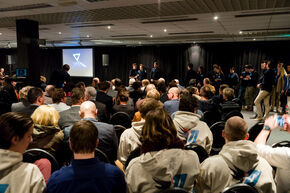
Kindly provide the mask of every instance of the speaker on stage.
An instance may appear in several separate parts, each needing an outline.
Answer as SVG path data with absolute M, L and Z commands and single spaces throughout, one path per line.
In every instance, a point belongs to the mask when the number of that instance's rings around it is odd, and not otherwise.
M 107 54 L 102 54 L 102 64 L 104 67 L 109 66 L 109 55 Z

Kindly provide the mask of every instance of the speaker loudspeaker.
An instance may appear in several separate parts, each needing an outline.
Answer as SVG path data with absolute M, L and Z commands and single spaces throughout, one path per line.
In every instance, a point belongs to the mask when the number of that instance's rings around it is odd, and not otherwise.
M 102 65 L 105 66 L 109 66 L 109 55 L 107 54 L 102 54 Z
M 10 65 L 12 64 L 12 55 L 7 55 L 7 64 Z

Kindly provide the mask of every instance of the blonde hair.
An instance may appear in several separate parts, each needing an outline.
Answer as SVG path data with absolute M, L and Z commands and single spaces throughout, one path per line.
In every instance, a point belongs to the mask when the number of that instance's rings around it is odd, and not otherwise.
M 32 119 L 35 125 L 36 124 L 46 126 L 51 126 L 58 127 L 58 121 L 60 117 L 59 113 L 56 110 L 56 109 L 50 106 L 46 105 L 42 105 L 38 107 L 31 116 Z
M 158 100 L 160 99 L 160 93 L 155 89 L 151 89 L 153 90 L 149 90 L 146 95 L 146 98 L 152 98 Z
M 142 86 L 146 87 L 146 86 L 150 84 L 150 81 L 147 79 L 143 79 L 142 82 Z
M 40 81 L 46 83 L 47 80 L 45 76 L 40 76 Z
M 20 99 L 24 99 L 27 100 L 28 91 L 32 88 L 34 87 L 31 86 L 26 86 L 22 88 L 19 92 L 19 97 Z

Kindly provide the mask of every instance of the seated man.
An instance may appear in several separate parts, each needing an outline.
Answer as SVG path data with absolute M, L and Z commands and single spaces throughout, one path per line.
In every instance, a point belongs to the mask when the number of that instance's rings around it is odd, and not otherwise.
M 48 85 L 45 87 L 44 100 L 44 104 L 52 104 L 53 102 L 52 96 L 53 96 L 55 89 L 56 88 L 52 85 Z
M 90 121 L 86 120 L 82 120 L 74 124 L 70 132 L 70 137 L 69 141 L 70 147 L 73 152 L 74 158 L 69 166 L 63 167 L 59 170 L 53 173 L 49 180 L 47 184 L 47 193 L 78 193 L 82 192 L 107 193 L 126 193 L 126 184 L 124 179 L 124 175 L 120 169 L 110 164 L 100 162 L 98 158 L 95 158 L 94 152 L 99 143 L 98 134 L 98 130 L 96 126 Z
M 96 101 L 98 101 L 106 105 L 107 115 L 108 118 L 111 113 L 112 113 L 113 99 L 112 97 L 108 95 L 108 92 L 110 88 L 110 84 L 108 82 L 104 81 L 105 82 L 100 82 L 98 85 L 99 90 L 98 91 L 96 97 Z
M 181 94 L 180 98 L 179 107 L 179 111 L 177 111 L 173 120 L 175 126 L 177 130 L 177 134 L 179 138 L 183 140 L 186 145 L 190 147 L 191 145 L 196 144 L 197 144 L 203 147 L 208 153 L 209 155 L 213 141 L 213 138 L 212 133 L 206 123 L 202 121 L 200 121 L 201 116 L 197 114 L 196 115 L 198 104 L 198 99 L 195 97 L 189 94 L 184 93 L 186 94 Z
M 254 187 L 260 192 L 267 193 L 271 193 L 276 192 L 276 186 L 274 182 L 272 173 L 273 169 L 265 159 L 258 156 L 257 150 L 255 144 L 252 142 L 247 140 L 249 136 L 247 124 L 242 118 L 236 116 L 227 120 L 223 133 L 223 137 L 225 138 L 225 144 L 219 154 L 208 158 L 201 163 L 201 169 L 200 174 L 197 180 L 196 193 L 205 193 L 209 192 L 214 193 L 218 193 L 227 187 L 239 183 L 244 183 Z
M 212 99 L 211 99 L 213 95 L 212 91 L 211 91 L 209 86 L 203 86 L 200 90 L 200 92 L 201 100 L 200 100 L 198 105 L 198 109 L 202 111 L 203 113 L 207 111 L 217 111 L 217 106 Z
M 27 98 L 28 92 L 31 88 L 34 88 L 31 86 L 26 86 L 22 88 L 21 89 L 19 92 L 19 102 L 17 103 L 13 103 L 11 107 L 11 111 L 14 112 L 20 112 L 24 109 L 30 105 L 30 103 L 29 103 Z
M 168 101 L 164 102 L 164 108 L 170 115 L 175 112 L 178 111 L 179 103 L 179 91 L 178 87 L 173 87 L 169 89 L 168 94 Z
M 61 88 L 56 88 L 52 97 L 52 99 L 53 103 L 48 106 L 50 106 L 54 107 L 59 113 L 66 110 L 70 109 L 70 105 L 69 107 L 66 103 L 66 96 L 64 90 Z
M 223 116 L 225 116 L 229 113 L 233 111 L 237 111 L 240 112 L 241 110 L 241 105 L 233 100 L 235 95 L 234 93 L 234 89 L 230 88 L 226 88 L 224 89 L 223 90 L 223 98 L 224 102 L 220 103 L 219 106 L 219 107 L 221 111 Z

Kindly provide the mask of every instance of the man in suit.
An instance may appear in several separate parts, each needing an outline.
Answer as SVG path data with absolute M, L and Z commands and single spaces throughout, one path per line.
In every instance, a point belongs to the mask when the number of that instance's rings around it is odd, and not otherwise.
M 96 97 L 97 93 L 95 88 L 91 86 L 87 87 L 86 86 L 85 92 L 85 96 L 86 100 L 92 101 L 95 105 L 98 111 L 98 112 L 97 116 L 99 121 L 104 122 L 108 122 L 107 112 L 106 107 L 106 105 L 98 101 L 96 101 Z
M 98 84 L 99 89 L 96 96 L 96 101 L 100 102 L 106 105 L 107 115 L 108 118 L 110 115 L 111 112 L 112 114 L 113 98 L 111 96 L 107 95 L 108 91 L 109 91 L 110 85 L 108 82 L 104 81 Z
M 79 113 L 80 109 L 80 105 L 85 101 L 85 94 L 83 89 L 77 88 L 73 88 L 72 92 L 71 93 L 71 99 L 72 105 L 70 109 L 60 112 L 60 118 L 58 123 L 60 127 L 61 128 L 63 129 L 64 128 L 72 125 L 78 121 L 80 120 Z

